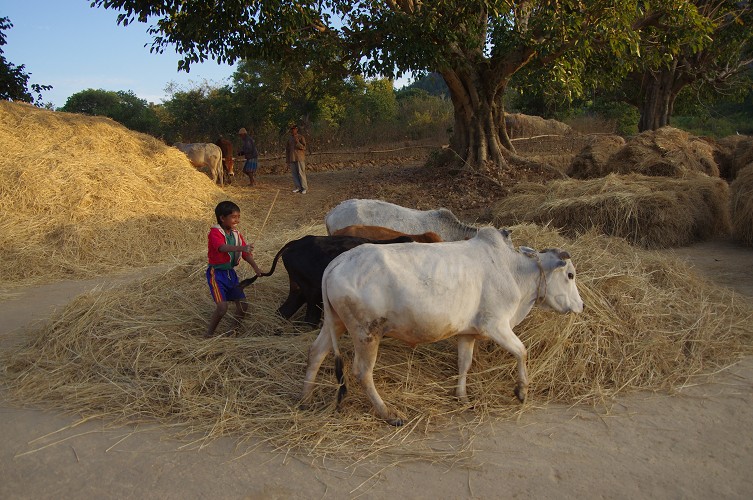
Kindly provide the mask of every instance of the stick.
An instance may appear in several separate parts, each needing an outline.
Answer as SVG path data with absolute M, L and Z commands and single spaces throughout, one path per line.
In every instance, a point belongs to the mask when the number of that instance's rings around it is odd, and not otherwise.
M 266 224 L 271 213 L 271 211 L 274 205 L 279 194 L 280 190 L 278 189 L 276 192 L 275 196 L 270 206 L 267 214 L 263 222 L 263 223 L 258 232 L 255 239 L 251 241 L 256 241 L 259 237 Z

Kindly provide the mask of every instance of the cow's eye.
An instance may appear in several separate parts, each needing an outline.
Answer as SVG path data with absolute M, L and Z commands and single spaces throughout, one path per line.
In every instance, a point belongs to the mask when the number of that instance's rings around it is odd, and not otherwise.
M 570 272 L 568 272 L 567 276 L 569 280 L 573 280 L 574 278 L 574 273 Z

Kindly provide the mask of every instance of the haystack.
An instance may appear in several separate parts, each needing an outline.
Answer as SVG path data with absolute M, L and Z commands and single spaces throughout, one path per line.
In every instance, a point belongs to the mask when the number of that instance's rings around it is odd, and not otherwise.
M 716 142 L 714 152 L 714 156 L 719 168 L 721 176 L 730 181 L 734 180 L 737 176 L 739 171 L 753 163 L 753 137 L 742 135 L 733 135 L 721 139 Z
M 736 177 L 730 186 L 730 208 L 732 224 L 732 234 L 734 239 L 748 246 L 753 246 L 753 162 L 746 167 L 738 172 Z
M 0 204 L 0 257 L 4 264 L 0 270 L 0 280 L 5 287 L 11 282 L 18 284 L 42 277 L 46 279 L 84 277 L 153 264 L 180 261 L 204 246 L 207 226 L 213 222 L 213 206 L 223 194 L 209 178 L 192 167 L 183 153 L 150 136 L 132 131 L 110 119 L 50 111 L 23 104 L 2 101 L 0 105 Z
M 218 436 L 231 435 L 250 447 L 263 442 L 282 452 L 303 454 L 307 459 L 336 457 L 354 466 L 367 457 L 392 463 L 420 459 L 449 464 L 473 460 L 475 430 L 481 424 L 536 409 L 548 402 L 593 404 L 606 409 L 615 395 L 636 389 L 669 389 L 686 383 L 691 376 L 723 367 L 750 350 L 753 309 L 732 292 L 712 285 L 673 259 L 633 248 L 622 240 L 589 233 L 571 242 L 550 229 L 527 225 L 513 227 L 514 242 L 539 248 L 557 245 L 570 251 L 577 267 L 580 292 L 587 306 L 583 315 L 569 316 L 538 310 L 515 329 L 529 351 L 530 401 L 522 406 L 514 399 L 515 363 L 511 355 L 492 343 L 478 342 L 468 382 L 471 405 L 461 405 L 452 395 L 457 375 L 456 341 L 452 339 L 412 349 L 390 339 L 383 340 L 374 375 L 376 386 L 385 400 L 407 418 L 404 428 L 392 428 L 371 414 L 371 405 L 356 380 L 348 380 L 350 391 L 337 412 L 334 407 L 336 389 L 331 356 L 324 361 L 311 409 L 297 409 L 309 347 L 318 332 L 278 318 L 273 312 L 286 295 L 288 284 L 284 271 L 257 281 L 248 291 L 251 311 L 238 337 L 201 338 L 213 305 L 205 291 L 202 259 L 189 261 L 164 273 L 119 288 L 80 296 L 46 325 L 29 335 L 29 343 L 2 355 L 3 383 L 14 400 L 87 416 L 100 416 L 121 423 L 155 420 L 169 424 L 197 447 Z M 257 245 L 256 258 L 264 268 L 282 243 L 307 233 L 323 234 L 323 225 L 270 236 Z M 346 359 L 352 359 L 352 344 L 347 334 L 339 345 Z M 437 433 L 458 441 L 437 443 Z M 226 318 L 218 331 L 232 326 Z
M 493 222 L 500 227 L 523 222 L 533 222 L 552 225 L 571 236 L 593 229 L 603 234 L 622 237 L 634 244 L 649 248 L 664 248 L 681 246 L 729 233 L 730 221 L 727 207 L 729 200 L 729 188 L 724 180 L 699 174 L 677 179 L 644 176 L 635 174 L 627 175 L 610 174 L 606 177 L 583 181 L 577 180 L 553 181 L 547 184 L 522 183 L 515 187 L 509 196 L 499 201 L 492 209 Z
M 589 143 L 575 156 L 566 172 L 571 177 L 579 179 L 584 179 L 602 177 L 610 173 L 608 165 L 611 158 L 614 154 L 625 146 L 625 141 L 621 136 L 615 135 L 596 135 L 591 137 Z
M 621 149 L 614 153 L 605 169 L 605 173 L 636 173 L 653 176 L 682 177 L 688 174 L 699 172 L 715 177 L 719 177 L 719 170 L 713 156 L 714 148 L 710 144 L 681 130 L 670 127 L 664 127 L 658 130 L 643 132 L 631 140 Z
M 527 115 L 519 113 L 509 113 L 505 115 L 505 123 L 509 138 L 513 138 L 530 137 L 542 135 L 567 135 L 573 132 L 572 128 L 568 125 L 553 119 L 547 119 L 537 116 Z

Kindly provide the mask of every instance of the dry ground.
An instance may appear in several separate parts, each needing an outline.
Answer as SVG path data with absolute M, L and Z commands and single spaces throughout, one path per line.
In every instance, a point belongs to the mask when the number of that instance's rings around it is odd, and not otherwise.
M 79 422 L 75 417 L 0 405 L 0 438 L 4 444 L 0 457 L 0 498 L 383 498 L 393 496 L 412 498 L 636 498 L 750 498 L 753 494 L 753 404 L 753 359 L 748 359 L 715 376 L 713 382 L 684 388 L 671 395 L 640 393 L 621 398 L 607 411 L 581 407 L 550 407 L 524 414 L 519 421 L 498 422 L 477 431 L 475 467 L 446 467 L 424 462 L 409 462 L 410 450 L 406 449 L 406 462 L 383 468 L 367 460 L 359 464 L 344 463 L 336 457 L 314 463 L 306 457 L 280 454 L 262 444 L 251 453 L 239 457 L 232 439 L 221 439 L 204 449 L 165 438 L 168 430 L 145 423 L 139 427 L 109 428 L 106 421 Z M 431 171 L 403 166 L 391 168 L 369 166 L 340 171 L 311 172 L 308 195 L 293 195 L 289 175 L 262 175 L 260 185 L 250 190 L 244 177 L 226 190 L 228 197 L 256 210 L 244 210 L 242 223 L 260 227 L 272 205 L 265 227 L 252 236 L 261 239 L 278 228 L 320 220 L 330 207 L 348 197 L 379 197 L 396 202 L 410 197 L 419 206 L 449 206 L 468 221 L 483 219 L 486 190 L 504 190 L 506 186 L 482 177 L 435 177 Z M 0 302 L 0 346 L 22 340 L 24 330 L 81 292 L 130 277 L 122 277 L 50 284 L 32 288 L 16 299 Z M 713 280 L 734 288 L 753 301 L 753 251 L 725 241 L 712 241 L 673 251 L 677 258 L 688 259 Z M 463 440 L 458 436 L 436 436 L 436 448 L 456 446 Z M 470 195 L 456 188 L 459 181 L 478 184 Z

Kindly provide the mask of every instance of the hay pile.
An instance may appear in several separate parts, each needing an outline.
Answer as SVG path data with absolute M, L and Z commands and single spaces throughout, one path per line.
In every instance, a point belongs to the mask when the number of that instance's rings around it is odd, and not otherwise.
M 739 171 L 753 163 L 753 137 L 741 135 L 733 135 L 721 139 L 715 144 L 714 155 L 715 159 L 718 164 L 721 176 L 730 181 L 734 180 L 737 176 Z
M 603 234 L 622 237 L 635 244 L 648 248 L 664 248 L 681 246 L 730 233 L 730 218 L 728 210 L 729 188 L 724 180 L 699 174 L 680 179 L 644 176 L 635 174 L 627 175 L 610 174 L 606 177 L 583 181 L 575 180 L 557 180 L 544 185 L 533 183 L 521 183 L 514 188 L 510 195 L 496 203 L 492 209 L 493 222 L 500 228 L 514 223 L 529 222 L 548 224 L 561 229 L 571 236 L 594 229 Z
M 732 223 L 732 234 L 734 239 L 748 246 L 753 246 L 753 162 L 745 168 L 739 171 L 735 179 L 730 186 L 730 208 Z
M 209 179 L 191 166 L 185 155 L 150 136 L 131 131 L 110 119 L 43 110 L 30 105 L 1 101 L 0 106 L 0 196 L 0 257 L 4 264 L 0 270 L 0 280 L 5 286 L 12 281 L 17 285 L 42 277 L 49 279 L 91 276 L 150 264 L 182 260 L 204 246 L 207 226 L 214 220 L 213 208 L 222 193 Z
M 627 174 L 634 173 L 653 176 L 682 177 L 691 173 L 701 172 L 714 177 L 719 177 L 719 170 L 714 159 L 714 148 L 708 142 L 692 136 L 681 130 L 670 127 L 664 127 L 658 130 L 643 132 L 631 140 L 621 149 L 614 154 L 605 168 L 607 172 Z
M 182 424 L 180 435 L 198 446 L 220 435 L 233 435 L 250 447 L 263 442 L 278 450 L 348 461 L 352 466 L 369 456 L 393 463 L 413 459 L 450 463 L 473 459 L 475 429 L 484 422 L 535 409 L 546 402 L 607 404 L 614 395 L 633 389 L 669 389 L 685 383 L 693 375 L 723 366 L 750 350 L 753 310 L 738 295 L 707 283 L 674 260 L 629 247 L 624 241 L 590 233 L 570 242 L 553 231 L 529 225 L 512 228 L 515 242 L 538 247 L 559 246 L 570 250 L 579 272 L 579 288 L 587 306 L 582 316 L 566 316 L 537 310 L 515 330 L 529 350 L 530 402 L 521 407 L 514 399 L 514 358 L 494 344 L 478 342 L 467 385 L 473 406 L 462 406 L 451 396 L 457 375 L 455 340 L 411 348 L 388 339 L 382 342 L 374 377 L 382 397 L 408 418 L 403 428 L 392 428 L 370 414 L 370 402 L 354 380 L 348 380 L 350 390 L 339 411 L 334 413 L 335 389 L 331 355 L 322 365 L 312 410 L 297 410 L 309 346 L 317 334 L 275 317 L 274 310 L 287 294 L 287 278 L 284 271 L 258 281 L 249 292 L 251 310 L 239 338 L 201 339 L 212 307 L 203 276 L 204 264 L 197 260 L 175 267 L 163 274 L 110 291 L 82 295 L 34 334 L 28 344 L 2 356 L 3 382 L 15 400 L 61 409 L 86 417 L 94 415 L 114 419 L 119 423 L 149 421 Z M 257 259 L 265 268 L 280 245 L 305 233 L 323 234 L 322 225 L 268 239 L 257 247 Z M 346 359 L 353 356 L 349 335 L 340 344 Z M 437 431 L 443 431 L 455 441 L 437 441 Z
M 509 113 L 505 115 L 505 125 L 507 129 L 508 136 L 511 138 L 531 137 L 541 135 L 567 135 L 573 132 L 572 128 L 568 125 L 553 119 L 547 119 L 537 116 L 527 115 L 520 113 Z
M 609 160 L 614 154 L 625 146 L 625 141 L 621 136 L 615 135 L 595 135 L 590 138 L 590 142 L 575 156 L 565 173 L 574 178 L 583 179 L 602 177 L 610 173 L 609 166 Z

